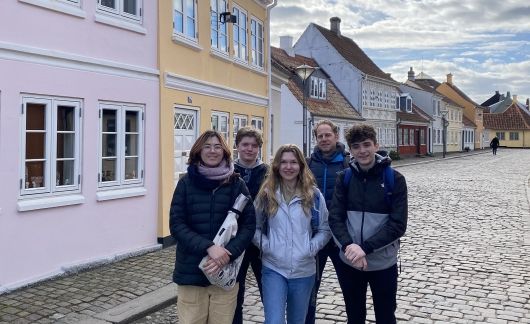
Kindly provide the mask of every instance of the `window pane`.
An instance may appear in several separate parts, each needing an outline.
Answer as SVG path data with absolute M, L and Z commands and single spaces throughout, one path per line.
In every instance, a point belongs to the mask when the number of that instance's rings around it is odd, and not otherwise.
M 45 130 L 45 120 L 46 104 L 39 104 L 28 103 L 26 106 L 26 130 Z
M 220 131 L 223 133 L 227 132 L 227 117 L 223 116 L 221 119 Z
M 116 1 L 114 0 L 100 0 L 101 5 L 107 7 L 114 9 L 116 9 Z
M 139 112 L 135 111 L 127 111 L 126 114 L 126 132 L 137 132 L 138 130 L 138 120 Z
M 103 132 L 116 132 L 116 115 L 117 111 L 115 110 L 103 109 L 102 118 L 103 118 L 102 127 Z
M 26 133 L 26 159 L 45 159 L 45 143 L 46 133 Z
M 73 133 L 68 133 L 66 134 L 62 133 L 58 133 L 57 136 L 57 158 L 74 158 L 75 146 L 75 134 Z
M 117 152 L 116 147 L 116 134 L 102 134 L 102 156 L 107 157 L 115 157 Z
M 137 0 L 123 0 L 124 2 L 124 7 L 123 11 L 132 15 L 137 15 Z
M 116 179 L 116 161 L 115 157 L 110 159 L 103 159 L 102 162 L 102 174 L 101 181 L 105 182 L 108 181 L 115 181 Z
M 195 38 L 195 20 L 189 17 L 187 19 L 187 27 L 186 25 L 187 30 L 186 31 L 186 35 L 190 37 Z
M 65 161 L 57 161 L 57 165 L 56 174 L 57 176 L 56 181 L 56 185 L 59 186 L 66 185 L 70 185 L 74 184 L 74 161 L 72 160 L 67 160 Z
M 174 14 L 174 27 L 175 31 L 182 33 L 183 33 L 183 14 L 177 11 L 175 11 Z
M 183 10 L 183 1 L 185 0 L 175 0 L 173 1 L 174 9 L 181 12 L 181 13 L 185 12 Z
M 125 159 L 125 178 L 126 180 L 131 179 L 138 179 L 138 158 L 136 157 L 130 157 Z
M 134 134 L 126 134 L 125 139 L 126 143 L 125 152 L 125 156 L 138 155 L 138 135 Z
M 65 106 L 58 106 L 57 109 L 57 130 L 60 131 L 74 131 L 75 129 L 74 117 L 75 111 L 75 107 Z
M 218 130 L 218 116 L 216 115 L 212 115 L 212 119 L 211 117 L 212 123 L 212 129 L 214 130 Z
M 44 171 L 45 161 L 38 161 L 34 162 L 26 162 L 25 167 L 25 188 L 35 188 L 44 187 Z
M 186 0 L 186 15 L 189 17 L 195 18 L 195 1 L 193 0 Z

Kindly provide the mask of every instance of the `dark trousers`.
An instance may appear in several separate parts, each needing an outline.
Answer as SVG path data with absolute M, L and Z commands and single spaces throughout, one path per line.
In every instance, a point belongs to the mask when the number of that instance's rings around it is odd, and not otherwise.
M 250 264 L 254 273 L 255 278 L 259 289 L 261 299 L 262 297 L 262 281 L 261 277 L 262 263 L 260 257 L 260 252 L 258 248 L 254 245 L 250 244 L 246 250 L 238 276 L 239 288 L 237 298 L 237 303 L 233 321 L 233 324 L 243 324 L 243 319 L 242 312 L 245 294 L 245 284 L 247 272 Z
M 332 238 L 328 243 L 317 255 L 318 259 L 318 270 L 319 274 L 315 283 L 313 290 L 312 297 L 308 309 L 305 322 L 307 324 L 315 324 L 316 304 L 316 300 L 321 282 L 322 277 L 328 257 L 330 258 L 334 266 L 341 289 L 344 293 L 344 288 L 341 282 L 341 278 L 345 278 L 345 274 L 342 273 L 350 267 L 342 261 L 339 256 L 339 249 L 334 242 Z
M 497 146 L 494 146 L 492 147 L 493 155 L 496 155 L 497 151 L 498 146 L 497 148 Z
M 352 267 L 348 267 L 342 274 L 344 276 L 341 287 L 343 291 L 344 298 L 348 319 L 348 324 L 358 324 L 365 323 L 366 317 L 366 299 L 367 287 L 369 283 L 372 294 L 376 323 L 381 324 L 391 324 L 396 323 L 395 312 L 397 305 L 396 301 L 398 272 L 396 264 L 384 270 L 372 271 L 360 271 Z

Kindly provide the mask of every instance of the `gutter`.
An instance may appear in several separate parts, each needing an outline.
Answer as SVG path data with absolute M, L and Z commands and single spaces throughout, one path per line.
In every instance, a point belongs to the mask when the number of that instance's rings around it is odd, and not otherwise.
M 277 0 L 273 0 L 271 4 L 267 5 L 266 9 L 267 21 L 268 21 L 267 26 L 267 41 L 266 48 L 268 52 L 268 57 L 269 57 L 267 70 L 268 70 L 267 82 L 268 88 L 268 108 L 267 106 L 268 112 L 268 138 L 267 145 L 266 149 L 267 155 L 271 154 L 272 144 L 272 135 L 273 137 L 271 125 L 272 117 L 272 90 L 271 92 L 272 84 L 272 62 L 271 39 L 270 26 L 271 22 L 270 15 L 271 11 L 277 4 Z M 270 160 L 270 158 L 266 160 Z

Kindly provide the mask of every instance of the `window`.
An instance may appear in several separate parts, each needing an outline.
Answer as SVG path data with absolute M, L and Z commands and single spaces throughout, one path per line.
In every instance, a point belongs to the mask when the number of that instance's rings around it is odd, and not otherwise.
M 410 129 L 409 132 L 410 132 L 410 136 L 409 141 L 410 139 L 409 145 L 415 145 L 415 131 L 414 129 Z
M 412 100 L 410 96 L 408 95 L 402 95 L 398 97 L 397 104 L 398 105 L 397 108 L 399 110 L 410 112 L 412 112 Z
M 426 144 L 425 137 L 425 131 L 426 130 L 422 129 L 420 131 L 420 144 L 424 145 Z
M 80 187 L 80 168 L 81 104 L 79 100 L 44 97 L 24 97 L 22 111 L 23 124 L 22 149 L 22 171 L 20 183 L 21 195 L 48 194 L 56 194 L 61 192 L 78 191 Z
M 229 131 L 228 128 L 228 123 L 229 117 L 228 113 L 218 112 L 212 112 L 211 121 L 212 126 L 211 128 L 216 131 L 217 131 L 223 135 L 224 139 L 228 142 Z
M 261 117 L 252 117 L 251 122 L 251 126 L 258 130 L 260 130 L 262 133 L 263 134 L 264 123 L 264 119 Z M 261 147 L 258 154 L 258 158 L 262 159 L 262 152 Z
M 402 129 L 398 129 L 398 145 L 402 146 L 403 144 L 403 131 Z
M 262 21 L 261 22 L 253 18 L 251 20 L 251 61 L 252 65 L 262 68 L 264 67 L 264 61 L 263 48 L 264 50 L 263 34 L 264 34 Z
M 409 131 L 408 129 L 404 129 L 404 141 L 403 145 L 409 145 Z
M 98 10 L 106 13 L 114 15 L 118 17 L 139 22 L 141 20 L 142 12 L 142 0 L 98 0 Z
M 496 137 L 500 140 L 505 140 L 505 133 L 503 132 L 496 132 Z
M 313 98 L 321 99 L 325 100 L 326 98 L 326 80 L 321 78 L 315 77 L 311 77 L 311 84 L 310 82 L 311 87 L 310 92 L 310 96 Z
M 99 141 L 100 145 L 99 158 L 98 183 L 100 187 L 111 187 L 142 184 L 143 179 L 143 169 L 144 151 L 143 140 L 144 136 L 143 117 L 143 107 L 134 105 L 110 103 L 100 103 L 99 117 L 100 121 Z
M 234 141 L 233 148 L 233 157 L 235 160 L 238 156 L 236 145 L 235 141 L 237 133 L 239 129 L 244 127 L 247 126 L 247 117 L 245 116 L 239 115 L 235 115 L 233 119 L 233 137 Z
M 196 0 L 173 0 L 174 9 L 173 16 L 173 28 L 175 32 L 189 38 L 196 40 L 197 36 L 196 29 L 197 31 L 197 11 Z
M 248 56 L 247 33 L 247 13 L 238 7 L 234 6 L 233 11 L 233 15 L 237 16 L 237 22 L 233 24 L 233 40 L 234 56 L 239 59 L 246 61 L 248 61 Z
M 210 19 L 211 29 L 211 46 L 212 48 L 227 54 L 228 52 L 227 23 L 221 23 L 219 17 L 220 13 L 228 11 L 227 4 L 226 0 L 210 0 L 211 20 Z
M 517 132 L 510 132 L 509 136 L 510 140 L 516 141 L 519 140 L 519 133 Z

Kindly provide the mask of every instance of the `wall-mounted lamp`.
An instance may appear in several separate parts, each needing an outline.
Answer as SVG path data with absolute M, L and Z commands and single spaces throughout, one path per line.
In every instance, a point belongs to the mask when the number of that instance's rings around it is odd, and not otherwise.
M 231 12 L 223 12 L 219 14 L 219 21 L 222 23 L 237 23 L 237 16 L 231 14 Z

